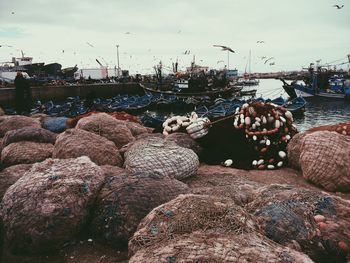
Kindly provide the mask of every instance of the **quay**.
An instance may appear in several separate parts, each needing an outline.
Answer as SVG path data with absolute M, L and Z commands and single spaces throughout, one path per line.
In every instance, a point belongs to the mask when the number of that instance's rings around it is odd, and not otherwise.
M 118 94 L 128 94 L 132 95 L 139 94 L 143 94 L 144 92 L 141 86 L 137 83 L 133 82 L 127 83 L 108 83 L 86 84 L 70 85 L 48 86 L 40 86 L 31 88 L 33 99 L 34 100 L 46 101 L 51 100 L 57 101 L 64 100 L 68 97 L 79 96 L 83 98 L 90 94 L 103 98 L 112 97 Z M 14 104 L 15 92 L 15 87 L 9 88 L 0 88 L 0 105 L 4 107 L 5 106 L 9 106 Z

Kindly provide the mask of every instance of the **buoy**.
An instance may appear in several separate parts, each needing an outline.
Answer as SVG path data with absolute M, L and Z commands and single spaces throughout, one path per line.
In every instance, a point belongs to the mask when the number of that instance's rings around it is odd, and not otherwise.
M 253 160 L 252 165 L 255 166 L 259 163 L 258 162 L 257 160 Z
M 257 165 L 260 165 L 264 163 L 264 161 L 265 160 L 261 159 L 257 162 Z
M 255 134 L 253 137 L 254 142 L 255 141 L 257 140 L 257 136 Z
M 286 153 L 283 151 L 279 151 L 278 153 L 280 157 L 280 158 L 284 159 L 286 157 Z
M 276 119 L 275 122 L 275 128 L 278 128 L 276 129 L 280 128 L 280 121 Z
M 277 165 L 278 167 L 282 167 L 283 166 L 283 162 L 281 161 L 277 163 Z
M 245 124 L 249 126 L 251 123 L 251 121 L 250 117 L 245 117 Z
M 232 165 L 233 164 L 233 160 L 231 159 L 229 159 L 225 161 L 224 164 L 227 168 L 228 167 Z
M 285 114 L 284 114 L 287 119 L 292 120 L 293 120 L 293 116 L 291 112 L 290 111 L 286 111 Z
M 271 142 L 268 138 L 266 141 L 266 145 L 269 146 L 271 145 Z
M 275 166 L 270 164 L 270 165 L 267 166 L 268 169 L 274 169 L 275 167 Z

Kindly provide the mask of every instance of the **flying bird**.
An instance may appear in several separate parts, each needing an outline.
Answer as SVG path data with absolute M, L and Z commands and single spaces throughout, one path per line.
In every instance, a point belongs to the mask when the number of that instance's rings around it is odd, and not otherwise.
M 260 56 L 261 60 L 263 60 L 267 58 L 266 56 L 262 56 L 261 58 Z
M 271 58 L 266 59 L 264 63 L 265 64 L 269 61 L 275 58 L 273 57 L 269 57 Z
M 189 55 L 190 54 L 190 50 L 186 50 L 183 54 L 185 55 Z
M 216 62 L 218 63 L 216 64 L 220 63 L 224 63 L 224 61 L 222 60 L 220 60 Z
M 177 30 L 179 31 L 176 33 L 180 34 L 181 32 L 181 30 Z
M 62 54 L 63 53 L 66 51 L 62 50 Z
M 12 47 L 14 46 L 6 45 L 0 45 L 0 47 Z
M 16 12 L 11 12 L 12 15 L 16 14 L 14 13 Z
M 88 44 L 90 47 L 94 47 L 91 43 L 87 42 L 85 43 Z
M 236 52 L 229 47 L 221 45 L 212 45 L 215 47 L 221 47 L 222 49 L 222 51 L 228 51 L 234 53 Z
M 129 34 L 128 35 L 132 33 L 128 32 L 125 32 L 125 34 Z
M 273 63 L 269 63 L 270 66 L 275 65 L 275 62 L 271 62 Z
M 340 5 L 333 5 L 333 7 L 336 7 L 337 9 L 341 9 L 345 6 L 344 5 L 338 6 Z
M 264 41 L 260 40 L 255 43 L 266 43 Z

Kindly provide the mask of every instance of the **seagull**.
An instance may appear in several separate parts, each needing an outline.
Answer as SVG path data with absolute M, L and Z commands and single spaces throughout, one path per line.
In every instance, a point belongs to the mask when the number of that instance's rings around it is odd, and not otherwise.
M 125 32 L 125 34 L 129 34 L 128 35 L 132 33 L 128 32 Z
M 190 54 L 190 50 L 186 50 L 183 54 L 185 55 L 189 55 Z
M 85 43 L 88 44 L 90 47 L 94 47 L 91 43 L 87 42 Z
M 220 63 L 224 63 L 224 61 L 222 60 L 220 60 L 216 62 L 218 63 L 216 64 Z
M 344 5 L 338 6 L 340 5 L 333 5 L 333 7 L 336 7 L 337 9 L 341 9 L 345 6 Z
M 177 30 L 179 31 L 176 33 L 180 34 L 181 32 L 181 30 Z
M 267 58 L 266 56 L 262 56 L 261 58 L 260 56 L 261 60 L 263 60 Z
M 274 59 L 274 57 L 272 57 L 268 58 L 267 60 L 265 60 L 264 64 L 265 64 L 270 60 Z
M 215 47 L 221 47 L 222 49 L 222 51 L 228 51 L 234 53 L 236 52 L 229 47 L 220 45 L 212 45 Z
M 16 12 L 11 12 L 12 15 L 16 14 L 14 13 Z
M 264 41 L 260 40 L 255 43 L 266 43 Z
M 275 62 L 271 62 L 273 63 L 269 63 L 270 66 L 275 65 Z
M 62 54 L 63 53 L 66 51 L 62 50 Z
M 12 47 L 14 46 L 6 45 L 0 45 L 0 47 Z

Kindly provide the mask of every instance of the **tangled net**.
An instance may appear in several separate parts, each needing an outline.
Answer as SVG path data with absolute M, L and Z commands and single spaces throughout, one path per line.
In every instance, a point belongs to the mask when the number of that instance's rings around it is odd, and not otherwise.
M 252 167 L 258 169 L 274 169 L 278 167 L 281 167 L 286 164 L 286 147 L 290 139 L 297 133 L 297 129 L 293 124 L 293 114 L 282 107 L 271 103 L 253 102 L 251 103 L 247 103 L 236 109 L 233 125 L 235 129 L 242 130 L 245 132 L 247 140 L 254 147 L 256 154 L 256 159 L 252 161 Z

